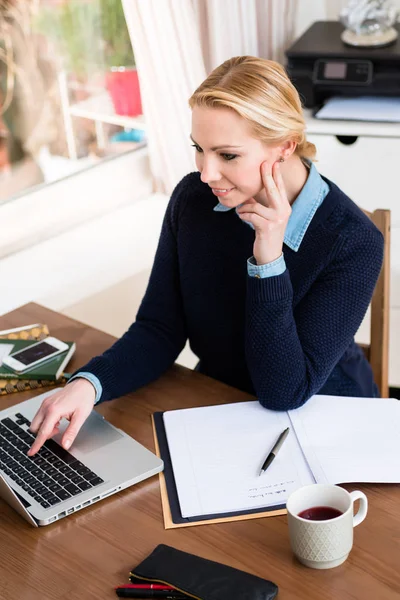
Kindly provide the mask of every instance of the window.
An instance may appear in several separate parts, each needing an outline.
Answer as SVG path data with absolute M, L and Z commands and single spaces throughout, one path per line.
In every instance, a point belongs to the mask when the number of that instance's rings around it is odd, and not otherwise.
M 39 184 L 47 183 L 76 172 L 123 152 L 132 151 L 146 144 L 138 78 L 121 0 L 15 0 L 2 3 L 0 10 L 0 158 L 0 203 Z

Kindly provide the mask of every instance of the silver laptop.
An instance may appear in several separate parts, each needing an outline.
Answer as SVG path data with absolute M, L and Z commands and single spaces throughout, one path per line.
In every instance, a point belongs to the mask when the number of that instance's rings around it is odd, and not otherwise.
M 29 425 L 45 397 L 55 392 L 51 391 L 4 410 L 0 411 L 0 496 L 35 527 L 47 525 L 162 471 L 164 462 L 132 438 L 106 421 L 101 415 L 93 410 L 82 427 L 68 453 L 60 444 L 62 435 L 68 424 L 67 420 L 62 420 L 59 434 L 47 442 L 32 459 L 25 454 L 35 439 L 29 431 Z

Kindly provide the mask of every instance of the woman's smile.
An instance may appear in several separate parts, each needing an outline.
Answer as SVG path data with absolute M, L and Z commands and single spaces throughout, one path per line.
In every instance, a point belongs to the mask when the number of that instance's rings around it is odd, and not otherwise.
M 217 196 L 219 197 L 223 197 L 227 195 L 236 188 L 221 189 L 219 188 L 211 188 L 213 193 Z

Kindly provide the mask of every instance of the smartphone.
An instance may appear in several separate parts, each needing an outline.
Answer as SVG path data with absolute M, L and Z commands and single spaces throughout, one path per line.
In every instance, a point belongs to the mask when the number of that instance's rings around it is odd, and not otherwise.
M 33 368 L 65 351 L 69 348 L 67 344 L 53 337 L 48 337 L 39 342 L 36 342 L 22 350 L 20 350 L 3 358 L 3 364 L 18 373 L 20 373 Z

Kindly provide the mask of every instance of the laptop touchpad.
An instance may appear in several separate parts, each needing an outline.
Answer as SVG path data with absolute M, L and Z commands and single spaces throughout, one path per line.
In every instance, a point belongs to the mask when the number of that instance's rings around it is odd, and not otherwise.
M 81 428 L 70 450 L 73 455 L 75 450 L 84 453 L 90 453 L 120 439 L 123 435 L 102 418 L 99 414 L 92 412 Z M 60 433 L 54 436 L 54 440 L 61 445 L 62 436 L 70 422 L 62 418 L 60 425 Z

